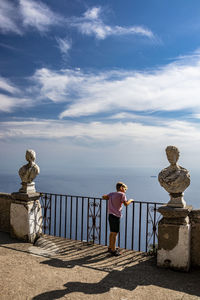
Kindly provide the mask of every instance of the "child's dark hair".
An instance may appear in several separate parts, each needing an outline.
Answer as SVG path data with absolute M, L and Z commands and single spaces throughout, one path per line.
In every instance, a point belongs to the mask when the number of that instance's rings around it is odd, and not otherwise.
M 121 187 L 124 187 L 126 190 L 128 188 L 127 185 L 122 182 L 117 182 L 116 186 L 116 190 L 119 191 Z

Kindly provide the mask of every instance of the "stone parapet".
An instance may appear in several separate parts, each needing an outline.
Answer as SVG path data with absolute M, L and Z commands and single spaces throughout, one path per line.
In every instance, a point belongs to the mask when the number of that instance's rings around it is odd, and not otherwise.
M 6 232 L 10 232 L 10 214 L 11 198 L 11 194 L 5 193 L 0 193 L 0 231 Z
M 192 266 L 197 267 L 199 267 L 200 265 L 200 210 L 191 210 L 189 217 L 190 215 L 191 227 L 191 262 Z

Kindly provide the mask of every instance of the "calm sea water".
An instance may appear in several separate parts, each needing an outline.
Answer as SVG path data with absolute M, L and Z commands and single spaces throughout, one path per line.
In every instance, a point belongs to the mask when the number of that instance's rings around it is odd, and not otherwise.
M 123 181 L 128 185 L 127 198 L 133 198 L 138 201 L 159 202 L 168 202 L 169 196 L 167 192 L 162 188 L 158 182 L 157 177 L 159 170 L 147 169 L 144 170 L 140 169 L 135 170 L 129 169 L 122 169 L 112 168 L 114 169 L 82 170 L 75 171 L 64 174 L 51 175 L 42 173 L 42 171 L 35 180 L 37 192 L 43 192 L 83 196 L 98 197 L 115 190 L 115 185 L 117 181 Z M 184 198 L 188 205 L 192 205 L 195 208 L 200 208 L 199 189 L 200 191 L 199 180 L 199 174 L 196 172 L 191 172 L 191 183 L 189 187 L 185 192 Z M 20 187 L 20 177 L 16 174 L 0 174 L 0 192 L 12 193 L 18 191 Z

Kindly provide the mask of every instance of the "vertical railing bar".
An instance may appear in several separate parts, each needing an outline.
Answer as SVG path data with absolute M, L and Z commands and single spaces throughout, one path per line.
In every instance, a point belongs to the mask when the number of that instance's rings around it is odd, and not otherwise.
M 88 200 L 88 207 L 87 220 L 87 243 L 89 240 L 89 198 L 87 198 Z
M 47 194 L 45 194 L 45 205 L 44 203 L 45 209 L 45 220 L 44 229 L 44 233 L 46 233 L 47 225 L 47 221 L 48 211 L 47 207 L 48 208 L 47 202 L 48 196 L 47 198 Z
M 105 245 L 107 246 L 108 231 L 108 201 L 106 200 L 105 199 L 106 203 L 106 219 L 105 234 Z
M 57 207 L 57 195 L 55 195 L 55 206 L 54 219 L 54 236 L 56 236 L 56 221 Z
M 155 248 L 155 242 L 156 230 L 155 232 L 156 228 L 156 204 L 154 204 L 154 216 L 153 231 L 153 251 Z
M 67 205 L 68 200 L 67 202 L 67 196 L 65 196 L 65 239 L 67 236 L 67 207 L 68 203 Z
M 141 222 L 142 208 L 142 204 L 140 201 L 139 219 L 139 230 L 138 245 L 138 251 L 140 251 L 141 247 Z
M 75 236 L 75 240 L 77 240 L 77 232 L 78 218 L 78 197 L 76 197 L 76 227 Z
M 42 212 L 42 233 L 44 230 L 43 226 L 44 220 L 43 222 L 44 216 L 43 203 L 43 198 L 42 200 L 43 194 L 44 193 L 40 193 L 40 200 L 39 198 Z
M 96 221 L 95 211 L 96 209 L 96 200 L 97 199 L 93 198 L 93 221 L 92 219 L 93 223 L 92 221 L 93 231 L 93 245 L 95 241 L 95 235 Z
M 72 216 L 73 210 L 72 212 L 73 199 L 71 195 L 71 201 L 70 214 L 70 240 L 72 237 Z
M 81 241 L 83 241 L 83 224 L 84 210 L 84 199 L 82 196 L 82 209 L 81 222 Z
M 100 209 L 99 224 L 99 244 L 101 244 L 101 228 L 102 214 L 102 199 L 100 199 L 100 204 L 99 209 Z
M 49 213 L 49 235 L 51 235 L 51 219 L 52 205 L 52 195 L 50 195 L 49 204 L 50 202 Z
M 126 211 L 125 224 L 125 249 L 127 249 L 127 225 L 128 219 L 127 221 L 128 217 L 128 208 L 126 205 Z
M 132 251 L 134 247 L 134 234 L 135 220 L 135 202 L 133 202 L 132 217 Z
M 60 195 L 60 218 L 59 222 L 60 220 L 59 225 L 59 237 L 61 237 L 61 232 L 62 218 L 62 195 Z
M 147 252 L 148 244 L 148 224 L 149 210 L 149 204 L 146 204 L 146 211 L 147 209 L 146 216 L 146 247 L 145 252 Z
M 42 228 L 43 233 L 45 234 L 45 214 L 46 216 L 45 207 L 45 197 L 46 193 L 41 193 L 41 199 L 42 205 L 41 203 L 42 207 L 42 215 L 43 219 Z

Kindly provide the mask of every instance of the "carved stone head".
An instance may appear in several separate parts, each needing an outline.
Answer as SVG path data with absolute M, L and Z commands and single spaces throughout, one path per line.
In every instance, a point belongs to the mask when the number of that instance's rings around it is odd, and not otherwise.
M 179 158 L 180 154 L 179 149 L 175 146 L 167 146 L 166 151 L 165 149 L 167 157 L 167 158 L 169 162 L 171 165 L 175 165 L 177 162 Z
M 36 154 L 34 150 L 28 149 L 26 152 L 26 156 L 25 156 L 27 161 L 30 162 L 34 162 L 36 158 Z

